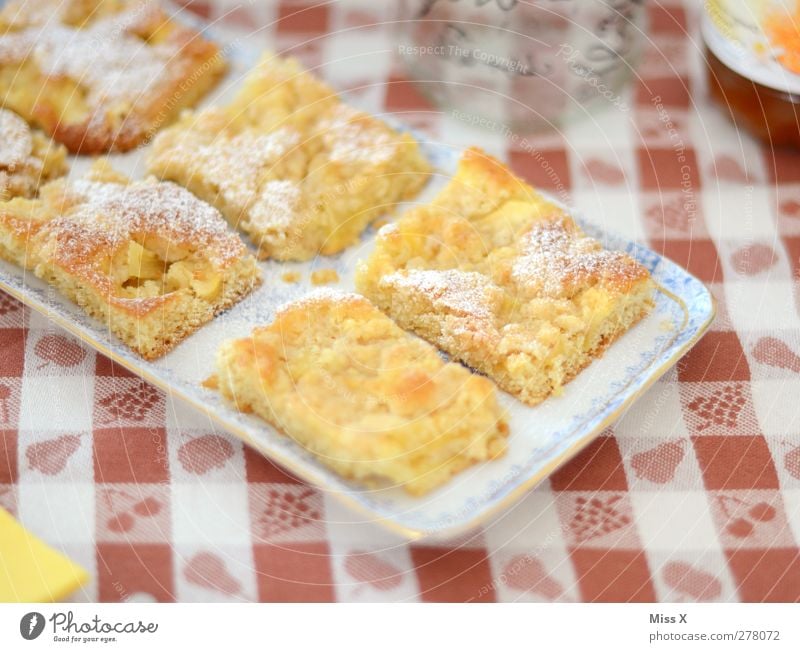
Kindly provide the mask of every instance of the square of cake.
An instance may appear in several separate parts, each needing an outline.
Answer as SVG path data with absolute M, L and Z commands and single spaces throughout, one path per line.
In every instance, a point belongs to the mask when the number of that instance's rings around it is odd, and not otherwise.
M 412 135 L 396 131 L 382 121 L 345 105 L 331 88 L 305 70 L 296 61 L 266 55 L 249 75 L 237 96 L 225 107 L 185 113 L 177 124 L 158 135 L 148 160 L 148 170 L 160 178 L 177 182 L 216 207 L 257 246 L 259 258 L 302 261 L 339 252 L 354 243 L 373 220 L 393 210 L 397 203 L 414 197 L 427 180 L 430 168 Z
M 37 200 L 16 199 L 0 204 L 0 255 L 30 269 L 101 322 L 133 350 L 146 359 L 158 358 L 223 310 L 238 302 L 261 282 L 257 262 L 218 211 L 175 184 L 153 180 L 132 182 L 112 170 L 105 161 L 98 161 L 87 177 L 70 183 L 61 178 L 43 187 Z
M 209 382 L 241 411 L 253 412 L 298 442 L 327 465 L 345 477 L 370 486 L 399 486 L 418 496 L 446 483 L 454 474 L 471 465 L 503 454 L 509 429 L 492 383 L 458 364 L 444 362 L 434 347 L 402 330 L 362 296 L 321 289 L 281 309 L 270 325 L 254 329 L 251 336 L 222 343 L 217 355 L 217 375 Z
M 93 154 L 112 151 L 127 151 L 141 144 L 160 128 L 173 120 L 182 109 L 192 105 L 206 93 L 226 70 L 226 65 L 218 47 L 205 39 L 197 32 L 173 19 L 152 0 L 11 0 L 0 11 L 0 104 L 14 111 L 75 153 Z
M 556 392 L 653 308 L 654 285 L 648 270 L 625 253 L 605 250 L 599 242 L 587 236 L 567 213 L 510 172 L 504 165 L 477 149 L 469 149 L 460 162 L 455 176 L 431 204 L 408 211 L 398 222 L 380 229 L 373 254 L 357 268 L 356 287 L 403 327 L 437 345 L 453 357 L 492 378 L 499 386 L 531 406 Z
M 0 201 L 6 201 L 15 197 L 33 198 L 41 185 L 67 173 L 66 152 L 64 147 L 54 143 L 39 132 L 31 129 L 21 117 L 9 110 L 0 108 Z

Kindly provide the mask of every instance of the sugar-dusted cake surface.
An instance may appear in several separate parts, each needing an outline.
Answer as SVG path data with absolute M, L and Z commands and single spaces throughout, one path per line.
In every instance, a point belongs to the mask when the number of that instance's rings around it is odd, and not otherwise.
M 22 118 L 10 110 L 0 108 L 0 202 L 16 197 L 32 198 L 37 194 L 40 185 L 67 173 L 66 152 L 64 147 L 54 143 L 36 130 L 32 130 Z
M 229 105 L 184 114 L 179 123 L 158 135 L 148 162 L 149 170 L 161 178 L 175 181 L 218 208 L 234 226 L 246 233 L 258 248 L 259 257 L 283 260 L 308 260 L 317 255 L 335 254 L 354 243 L 370 222 L 392 210 L 397 203 L 414 197 L 426 182 L 430 168 L 413 137 L 343 103 L 331 88 L 301 67 L 295 60 L 266 55 L 244 81 L 243 88 Z
M 107 324 L 110 330 L 147 360 L 161 356 L 217 314 L 236 303 L 261 282 L 257 262 L 218 211 L 175 184 L 153 180 L 132 182 L 112 170 L 105 161 L 98 161 L 87 178 L 69 182 L 61 178 L 43 187 L 37 200 L 17 199 L 0 203 L 0 256 L 30 269 L 98 319 Z
M 597 241 L 585 235 L 568 214 L 511 173 L 504 165 L 477 149 L 467 150 L 453 179 L 430 205 L 412 209 L 396 223 L 381 228 L 373 253 L 358 267 L 356 287 L 402 326 L 433 343 L 467 365 L 488 375 L 502 388 L 533 406 L 567 383 L 653 307 L 653 283 L 647 270 L 625 253 L 607 250 Z
M 11 0 L 0 11 L 0 104 L 16 112 L 74 152 L 93 154 L 112 151 L 127 151 L 139 145 L 207 93 L 225 71 L 226 65 L 219 48 L 192 29 L 175 20 L 153 0 Z

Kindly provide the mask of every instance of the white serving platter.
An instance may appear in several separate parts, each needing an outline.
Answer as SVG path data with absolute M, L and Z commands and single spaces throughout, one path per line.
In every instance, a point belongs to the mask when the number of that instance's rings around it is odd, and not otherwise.
M 0 260 L 0 287 L 103 354 L 211 418 L 217 425 L 306 481 L 341 499 L 366 518 L 380 523 L 409 538 L 447 538 L 469 530 L 512 503 L 587 445 L 699 340 L 714 318 L 715 300 L 703 284 L 674 263 L 577 215 L 583 228 L 607 247 L 627 251 L 650 270 L 658 286 L 655 310 L 567 386 L 563 394 L 531 409 L 504 393 L 501 399 L 510 414 L 509 452 L 501 459 L 472 467 L 435 492 L 416 499 L 397 489 L 370 490 L 350 483 L 328 469 L 296 443 L 253 416 L 240 414 L 200 383 L 213 372 L 213 353 L 224 339 L 246 336 L 254 326 L 268 323 L 279 306 L 310 292 L 309 277 L 313 269 L 335 268 L 340 276 L 339 288 L 352 291 L 355 265 L 371 251 L 375 233 L 370 229 L 356 245 L 337 257 L 322 258 L 303 264 L 262 263 L 264 283 L 258 291 L 202 329 L 163 358 L 146 363 L 120 343 L 105 327 L 31 275 L 11 264 Z M 426 203 L 444 184 L 455 169 L 460 152 L 439 142 L 423 142 L 426 154 L 439 172 L 417 201 Z M 232 71 L 209 103 L 226 101 L 258 54 L 234 48 Z M 145 148 L 129 154 L 110 157 L 116 168 L 135 177 L 142 177 Z M 80 176 L 91 162 L 78 156 L 72 160 L 71 176 Z M 289 285 L 280 278 L 287 271 L 301 271 L 304 282 Z

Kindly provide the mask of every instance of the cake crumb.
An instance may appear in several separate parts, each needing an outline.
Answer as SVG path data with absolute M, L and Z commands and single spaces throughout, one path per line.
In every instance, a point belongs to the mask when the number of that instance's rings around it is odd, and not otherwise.
M 281 279 L 286 283 L 295 283 L 299 282 L 301 278 L 301 274 L 296 271 L 289 271 L 282 274 Z
M 326 268 L 328 269 L 322 269 L 316 270 L 311 273 L 311 281 L 313 285 L 323 285 L 339 282 L 339 277 L 335 269 Z

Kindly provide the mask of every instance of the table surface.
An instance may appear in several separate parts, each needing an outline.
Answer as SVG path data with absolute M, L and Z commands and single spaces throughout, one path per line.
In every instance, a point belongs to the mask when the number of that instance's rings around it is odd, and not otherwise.
M 190 4 L 203 17 L 241 31 L 242 43 L 296 55 L 374 113 L 391 112 L 433 137 L 456 146 L 476 144 L 504 158 L 535 185 L 568 192 L 572 202 L 594 220 L 636 238 L 683 265 L 709 285 L 719 304 L 719 315 L 709 334 L 617 422 L 574 460 L 483 529 L 446 544 L 409 544 L 348 512 L 329 497 L 295 479 L 201 419 L 0 292 L 0 502 L 33 532 L 86 567 L 94 579 L 72 598 L 78 601 L 160 600 L 471 601 L 796 601 L 800 599 L 800 254 L 800 155 L 771 151 L 737 132 L 708 101 L 691 2 L 650 2 L 650 45 L 626 97 L 630 110 L 600 109 L 589 119 L 532 139 L 535 153 L 499 133 L 473 130 L 430 106 L 407 81 L 394 56 L 392 29 L 382 24 L 389 4 L 370 1 L 247 3 L 225 0 Z

